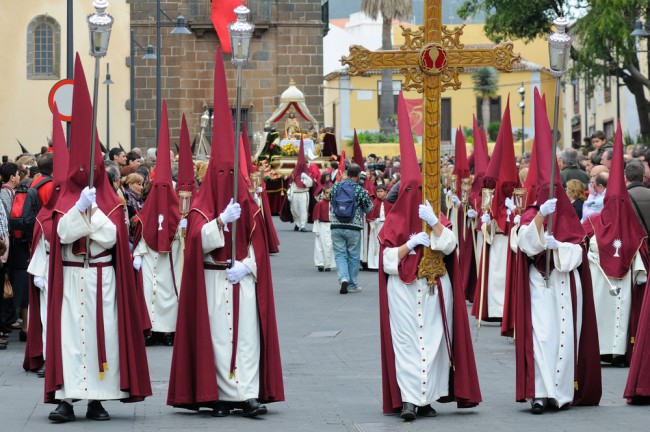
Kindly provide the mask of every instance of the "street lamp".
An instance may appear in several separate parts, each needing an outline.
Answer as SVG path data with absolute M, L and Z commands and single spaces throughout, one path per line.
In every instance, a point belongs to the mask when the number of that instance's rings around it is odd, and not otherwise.
M 241 132 L 241 90 L 242 72 L 243 66 L 247 63 L 249 55 L 250 41 L 253 35 L 255 25 L 249 21 L 250 14 L 250 10 L 242 4 L 233 10 L 238 20 L 228 25 L 228 30 L 230 34 L 232 53 L 231 61 L 237 67 L 236 108 L 236 120 L 234 148 L 235 157 L 234 160 L 234 186 L 233 197 L 235 204 L 238 199 L 239 159 L 239 153 L 240 147 L 239 143 Z M 231 265 L 234 265 L 236 257 L 236 220 L 232 225 L 232 254 Z
M 97 106 L 100 68 L 99 62 L 101 57 L 104 57 L 107 53 L 112 26 L 114 21 L 112 16 L 105 13 L 109 4 L 107 0 L 93 0 L 93 6 L 97 11 L 87 17 L 87 23 L 89 28 L 90 44 L 90 55 L 95 58 L 93 101 L 93 106 L 91 130 L 89 174 L 89 188 L 93 188 L 95 163 L 96 135 Z M 87 267 L 90 257 L 90 236 L 86 237 L 86 247 L 85 266 Z M 89 209 L 87 215 L 89 222 L 91 217 L 91 212 Z
M 553 21 L 557 29 L 554 33 L 549 35 L 548 40 L 551 72 L 556 78 L 555 87 L 556 85 L 554 104 L 555 109 L 554 116 L 552 142 L 550 183 L 549 188 L 549 200 L 554 197 L 557 146 L 559 106 L 561 82 L 562 76 L 566 73 L 568 66 L 569 55 L 572 39 L 566 32 L 568 21 L 563 17 L 559 17 Z M 546 288 L 550 287 L 548 283 L 550 271 L 550 250 L 546 251 L 546 270 L 544 278 L 546 283 Z M 552 235 L 553 231 L 552 226 L 552 213 L 548 215 L 548 235 Z
M 522 159 L 525 152 L 524 128 L 525 114 L 525 91 L 524 84 L 522 81 L 522 85 L 518 90 L 519 95 L 520 93 L 521 100 L 518 105 L 521 111 L 522 117 L 521 140 L 521 145 L 522 145 L 521 149 Z
M 106 78 L 104 82 L 102 83 L 106 85 L 106 146 L 107 150 L 110 150 L 110 85 L 115 84 L 111 79 L 109 68 L 109 64 L 107 62 L 107 67 Z
M 630 35 L 636 38 L 641 37 L 646 37 L 650 36 L 650 33 L 649 33 L 644 29 L 643 24 L 641 20 L 636 20 L 635 23 L 635 27 L 634 31 L 632 31 Z
M 160 0 L 157 0 L 156 5 L 156 38 L 157 42 L 156 61 L 156 146 L 158 142 L 160 126 L 162 100 L 161 95 L 161 49 L 162 45 L 161 32 L 161 26 L 169 26 L 166 24 L 161 24 L 161 12 L 166 17 L 169 22 L 174 23 L 174 21 L 166 14 L 162 10 L 160 4 Z M 170 33 L 176 35 L 185 34 L 191 34 L 191 31 L 185 27 L 185 19 L 181 14 L 177 19 L 175 27 Z
M 130 56 L 129 60 L 130 76 L 130 120 L 131 124 L 130 131 L 130 146 L 132 150 L 135 146 L 135 65 L 134 65 L 136 49 L 145 50 L 146 50 L 146 54 L 142 58 L 145 60 L 153 60 L 157 58 L 156 54 L 155 54 L 153 45 L 149 44 L 145 49 L 135 40 L 135 29 L 131 27 L 130 34 L 131 35 L 130 42 Z

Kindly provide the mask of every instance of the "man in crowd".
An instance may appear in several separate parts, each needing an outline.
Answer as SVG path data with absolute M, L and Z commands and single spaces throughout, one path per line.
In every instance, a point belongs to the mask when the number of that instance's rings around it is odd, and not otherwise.
M 644 168 L 642 164 L 636 161 L 630 161 L 625 167 L 625 175 L 627 184 L 627 188 L 632 206 L 639 221 L 644 228 L 646 233 L 650 235 L 650 190 L 644 186 L 643 182 L 644 172 Z
M 588 174 L 578 166 L 578 151 L 571 148 L 563 151 L 561 155 L 561 169 L 560 173 L 563 185 L 566 187 L 567 181 L 574 179 L 581 181 L 586 187 L 589 183 L 590 178 Z
M 120 168 L 125 167 L 127 162 L 126 159 L 126 155 L 125 151 L 118 147 L 113 147 L 109 152 L 109 160 L 110 160 L 118 164 Z

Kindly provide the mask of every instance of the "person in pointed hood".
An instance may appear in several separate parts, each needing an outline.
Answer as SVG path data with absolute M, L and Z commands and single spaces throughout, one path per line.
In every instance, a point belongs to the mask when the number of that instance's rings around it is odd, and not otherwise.
M 646 232 L 635 215 L 626 186 L 624 171 L 623 140 L 619 121 L 614 143 L 613 155 L 607 189 L 605 194 L 603 210 L 599 213 L 588 217 L 584 224 L 585 230 L 590 236 L 588 257 L 594 291 L 594 298 L 598 328 L 599 344 L 601 359 L 621 368 L 627 366 L 632 346 L 628 341 L 634 340 L 641 304 L 642 292 L 647 281 L 648 257 L 646 242 Z
M 470 206 L 469 198 L 470 190 L 463 190 L 463 184 L 467 185 L 471 188 L 470 170 L 466 150 L 466 142 L 460 126 L 456 131 L 455 150 L 455 162 L 453 173 L 456 177 L 455 194 L 451 196 L 451 206 L 450 219 L 458 244 L 456 251 L 460 267 L 461 279 L 458 284 L 465 294 L 467 300 L 473 301 L 476 282 L 476 262 L 474 252 L 474 245 L 473 232 L 471 228 L 471 221 L 477 214 Z M 467 214 L 471 211 L 471 217 Z
M 472 229 L 474 240 L 475 264 L 477 267 L 481 256 L 481 250 L 483 242 L 483 235 L 480 218 L 477 219 L 478 214 L 481 210 L 482 197 L 481 192 L 483 185 L 483 179 L 489 163 L 489 159 L 487 143 L 487 137 L 484 130 L 478 126 L 475 115 L 473 115 L 473 130 L 474 150 L 469 158 L 468 162 L 473 168 L 473 172 L 471 188 L 469 195 L 469 202 L 467 214 Z M 472 294 L 468 300 L 474 302 L 474 292 L 475 286 L 469 289 L 468 294 Z
M 87 418 L 107 421 L 110 417 L 99 400 L 140 401 L 152 394 L 138 306 L 142 303 L 134 289 L 135 283 L 129 252 L 129 244 L 124 209 L 107 178 L 98 141 L 89 144 L 92 128 L 92 105 L 79 55 L 77 54 L 74 71 L 75 84 L 72 105 L 73 120 L 71 129 L 69 161 L 67 175 L 55 202 L 42 219 L 51 218 L 51 240 L 49 260 L 47 334 L 46 343 L 45 402 L 59 404 L 49 417 L 52 422 L 72 422 L 75 418 L 71 400 L 89 399 Z M 90 163 L 94 164 L 93 187 L 89 188 Z M 90 160 L 90 144 L 95 146 L 95 160 Z
M 182 282 L 167 401 L 167 405 L 196 410 L 205 407 L 212 409 L 212 416 L 229 416 L 231 409 L 242 408 L 244 416 L 253 417 L 267 413 L 266 407 L 260 404 L 285 400 L 267 238 L 260 210 L 246 186 L 247 182 L 243 172 L 238 173 L 237 199 L 234 203 L 235 162 L 234 129 L 227 92 L 226 77 L 221 50 L 217 48 L 214 73 L 214 117 L 219 120 L 220 131 L 212 134 L 212 153 L 205 177 L 189 211 Z M 236 220 L 236 237 L 233 224 Z
M 133 265 L 145 297 L 147 309 L 153 335 L 147 336 L 147 344 L 153 344 L 158 338 L 165 346 L 172 346 L 178 310 L 182 264 L 182 253 L 180 237 L 182 227 L 180 223 L 181 217 L 178 198 L 173 186 L 171 171 L 168 119 L 166 101 L 162 103 L 162 117 L 156 163 L 157 173 L 147 199 L 139 213 L 134 231 Z
M 326 127 L 321 137 L 323 144 L 322 157 L 329 157 L 338 155 L 338 151 L 337 147 L 336 136 L 330 128 Z
M 309 169 L 305 158 L 304 145 L 303 139 L 301 137 L 297 163 L 292 173 L 289 178 L 289 188 L 286 199 L 290 204 L 291 218 L 294 225 L 294 231 L 306 232 L 306 226 L 309 216 L 309 207 L 310 195 L 309 190 L 314 184 L 313 180 L 309 174 Z
M 435 416 L 434 402 L 456 402 L 460 409 L 477 406 L 481 398 L 463 291 L 451 288 L 458 275 L 455 255 L 456 239 L 443 213 L 436 215 L 428 201 L 422 205 L 422 178 L 416 157 L 406 105 L 401 92 L 398 99 L 398 122 L 402 168 L 402 176 L 397 200 L 388 215 L 379 236 L 381 244 L 379 279 L 383 404 L 384 413 L 400 412 L 403 420 L 412 421 L 417 416 Z M 446 274 L 438 278 L 435 285 L 429 286 L 426 279 L 418 277 L 418 270 L 425 248 L 430 248 L 445 255 Z M 422 230 L 424 222 L 432 229 L 430 235 Z
M 176 185 L 176 189 L 177 193 L 183 192 L 189 192 L 192 198 L 196 196 L 196 184 L 195 169 L 193 161 L 189 132 L 185 115 L 183 113 L 181 123 L 180 136 L 178 150 L 178 173 Z
M 591 281 L 584 242 L 585 232 L 565 192 L 556 165 L 554 180 L 551 175 L 551 164 L 557 164 L 552 151 L 551 130 L 544 105 L 537 89 L 535 89 L 535 141 L 537 185 L 536 195 L 528 198 L 528 206 L 521 216 L 517 242 L 518 252 L 514 298 L 516 302 L 514 330 L 516 361 L 516 400 L 520 402 L 530 401 L 532 414 L 541 414 L 550 405 L 565 409 L 572 405 L 598 405 L 602 393 L 598 339 Z M 550 200 L 550 181 L 554 181 L 555 196 Z M 550 256 L 550 274 L 546 275 L 546 256 Z M 552 215 L 552 236 L 548 231 L 549 215 Z
M 508 101 L 503 116 L 494 151 L 483 179 L 483 189 L 492 189 L 493 195 L 489 211 L 483 213 L 481 217 L 481 226 L 484 240 L 481 249 L 472 315 L 479 320 L 498 321 L 502 320 L 505 296 L 506 270 L 505 265 L 509 251 L 509 244 L 508 239 L 512 222 L 511 215 L 515 208 L 512 198 L 514 188 L 519 187 L 519 179 L 514 152 L 514 146 Z
M 46 347 L 49 258 L 50 247 L 52 242 L 52 209 L 58 198 L 61 188 L 65 181 L 68 170 L 68 151 L 64 134 L 56 104 L 53 111 L 53 132 L 52 137 L 53 159 L 52 185 L 50 197 L 37 215 L 31 247 L 31 255 L 27 272 L 31 275 L 29 287 L 29 300 L 30 310 L 28 327 L 28 334 L 23 365 L 24 370 L 37 371 L 39 377 L 44 377 L 44 366 Z

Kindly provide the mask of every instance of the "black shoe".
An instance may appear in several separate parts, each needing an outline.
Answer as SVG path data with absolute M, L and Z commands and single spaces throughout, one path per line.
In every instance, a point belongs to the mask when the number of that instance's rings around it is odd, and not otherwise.
M 435 409 L 430 405 L 425 405 L 427 406 L 419 407 L 416 413 L 420 416 L 425 417 L 436 417 L 437 413 Z
M 295 227 L 294 225 L 294 230 L 292 231 L 299 231 L 299 227 L 296 225 Z
M 267 413 L 267 408 L 263 405 L 260 404 L 258 400 L 253 398 L 254 399 L 249 399 L 243 402 L 242 406 L 243 412 L 243 417 L 255 417 L 259 415 L 263 415 Z
M 544 411 L 544 405 L 539 403 L 533 403 L 531 409 L 531 413 L 535 415 L 539 415 L 543 413 Z
M 324 271 L 324 267 L 322 266 L 318 266 L 317 268 L 319 272 L 323 272 Z
M 346 280 L 344 280 L 341 282 L 340 289 L 340 294 L 346 294 L 348 293 L 348 289 L 347 288 L 349 284 L 350 283 Z
M 571 406 L 571 402 L 568 402 L 558 407 L 559 412 L 560 411 L 564 411 L 569 410 Z
M 22 330 L 19 333 L 19 341 L 22 342 L 26 342 L 27 340 L 27 332 L 26 332 Z
M 166 346 L 173 346 L 173 336 L 170 334 L 165 334 L 163 338 L 163 345 Z
M 152 335 L 147 335 L 144 337 L 145 341 L 145 346 L 152 346 L 156 343 L 154 343 L 154 339 Z
M 302 232 L 307 232 L 307 230 L 303 227 L 302 229 L 301 227 L 299 231 Z
M 61 423 L 68 422 L 77 420 L 74 414 L 73 406 L 69 403 L 64 401 L 58 405 L 56 409 L 49 414 L 48 419 L 53 422 L 57 423 Z
M 89 401 L 86 416 L 86 418 L 98 421 L 103 421 L 110 420 L 110 416 L 108 412 L 104 409 L 100 401 L 96 400 L 91 400 L 93 401 Z
M 211 416 L 216 417 L 225 417 L 229 415 L 230 415 L 231 405 L 230 403 L 222 401 L 217 401 L 214 405 L 213 412 L 212 410 Z
M 324 271 L 326 272 L 330 272 L 331 270 L 331 268 L 325 268 Z
M 403 408 L 400 415 L 401 418 L 408 422 L 411 421 L 415 420 L 416 416 L 416 407 L 414 404 L 406 402 L 407 403 L 403 403 Z
M 37 377 L 40 378 L 44 378 L 45 374 L 45 366 L 43 363 L 43 366 L 39 369 L 36 372 Z

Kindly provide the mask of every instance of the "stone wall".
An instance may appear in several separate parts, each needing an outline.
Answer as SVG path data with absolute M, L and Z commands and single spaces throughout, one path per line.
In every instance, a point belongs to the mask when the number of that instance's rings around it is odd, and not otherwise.
M 254 11 L 266 7 L 270 8 L 269 20 L 265 22 L 261 12 L 255 20 L 256 34 L 251 43 L 250 60 L 243 72 L 242 89 L 242 106 L 250 108 L 249 133 L 261 131 L 264 123 L 277 107 L 281 93 L 288 87 L 290 79 L 294 80 L 298 88 L 305 94 L 307 106 L 322 125 L 323 35 L 320 0 L 248 0 L 249 8 Z M 162 27 L 161 70 L 161 91 L 168 108 L 172 148 L 178 139 L 181 115 L 185 112 L 192 139 L 200 133 L 199 121 L 205 107 L 213 105 L 213 79 L 214 57 L 219 40 L 210 20 L 210 0 L 188 0 L 184 2 L 161 0 L 161 9 L 174 20 L 179 14 L 185 16 L 192 35 L 169 35 L 172 27 Z M 156 60 L 142 60 L 143 52 L 138 52 L 135 58 L 136 146 L 155 147 L 156 107 Z M 156 47 L 156 0 L 131 0 L 132 22 L 137 42 L 145 48 L 149 43 Z M 231 106 L 235 106 L 236 86 L 236 74 L 229 55 L 224 55 Z M 168 23 L 163 14 L 161 22 Z

